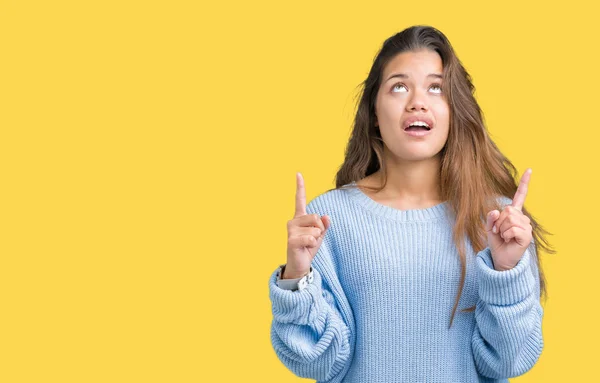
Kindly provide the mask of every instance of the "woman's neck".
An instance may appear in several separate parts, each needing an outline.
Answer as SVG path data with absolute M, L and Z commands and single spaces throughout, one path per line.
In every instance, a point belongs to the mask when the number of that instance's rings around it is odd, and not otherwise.
M 385 186 L 380 192 L 376 193 L 371 192 L 373 196 L 381 200 L 398 201 L 405 205 L 423 206 L 442 202 L 439 174 L 440 162 L 438 158 L 435 157 L 429 160 L 414 162 L 391 162 L 386 163 L 386 170 L 387 180 Z M 381 169 L 357 183 L 361 186 L 381 187 L 383 183 L 382 172 Z

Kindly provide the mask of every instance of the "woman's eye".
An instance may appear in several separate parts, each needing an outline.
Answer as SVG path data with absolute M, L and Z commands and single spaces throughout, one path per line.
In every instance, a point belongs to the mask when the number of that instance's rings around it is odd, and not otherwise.
M 441 93 L 442 90 L 440 85 L 438 84 L 434 84 L 430 87 L 433 88 L 437 88 L 440 90 L 436 91 L 434 92 L 436 93 Z
M 393 92 L 397 87 L 401 87 L 405 89 L 407 88 L 402 84 L 398 83 L 399 84 L 395 84 L 392 89 Z

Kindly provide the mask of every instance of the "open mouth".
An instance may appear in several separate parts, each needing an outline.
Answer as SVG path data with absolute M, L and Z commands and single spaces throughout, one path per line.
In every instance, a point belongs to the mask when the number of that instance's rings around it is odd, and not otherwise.
M 404 123 L 404 130 L 408 132 L 424 132 L 429 131 L 433 128 L 434 124 L 433 120 L 425 116 L 410 116 Z
M 404 130 L 407 131 L 427 131 L 431 130 L 431 128 L 424 126 L 409 126 L 409 127 Z

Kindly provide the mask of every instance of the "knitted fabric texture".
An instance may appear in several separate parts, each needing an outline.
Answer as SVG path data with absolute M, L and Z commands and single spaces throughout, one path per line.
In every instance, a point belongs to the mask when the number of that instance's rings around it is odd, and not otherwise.
M 272 305 L 271 342 L 277 357 L 295 375 L 325 383 L 462 382 L 508 382 L 507 378 L 520 375 L 531 369 L 543 350 L 542 325 L 543 310 L 540 304 L 540 285 L 533 241 L 515 267 L 506 271 L 495 271 L 489 247 L 475 253 L 469 241 L 465 239 L 467 254 L 466 281 L 451 328 L 449 324 L 460 280 L 460 259 L 452 237 L 453 219 L 447 202 L 423 209 L 399 210 L 376 202 L 357 188 L 331 190 L 313 199 L 307 206 L 307 214 L 330 215 L 332 223 L 312 263 L 315 278 L 305 289 L 294 291 L 280 288 L 276 283 L 278 267 L 272 272 L 269 281 L 269 293 Z M 513 202 L 507 196 L 498 201 L 504 206 Z M 476 305 L 475 312 L 460 311 Z

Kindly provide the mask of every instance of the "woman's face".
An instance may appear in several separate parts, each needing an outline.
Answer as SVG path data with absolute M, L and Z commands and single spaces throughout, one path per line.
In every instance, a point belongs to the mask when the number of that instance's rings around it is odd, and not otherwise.
M 390 151 L 396 160 L 415 161 L 427 159 L 437 155 L 444 146 L 448 137 L 449 127 L 449 109 L 441 78 L 443 68 L 441 58 L 436 52 L 429 50 L 421 50 L 414 52 L 403 52 L 394 57 L 384 68 L 381 85 L 378 91 L 375 107 L 376 111 L 376 124 L 379 128 L 387 151 Z M 429 125 L 429 131 L 418 128 L 405 129 L 413 120 L 424 121 Z M 408 134 L 415 129 L 414 134 L 427 133 L 422 136 L 415 136 Z

